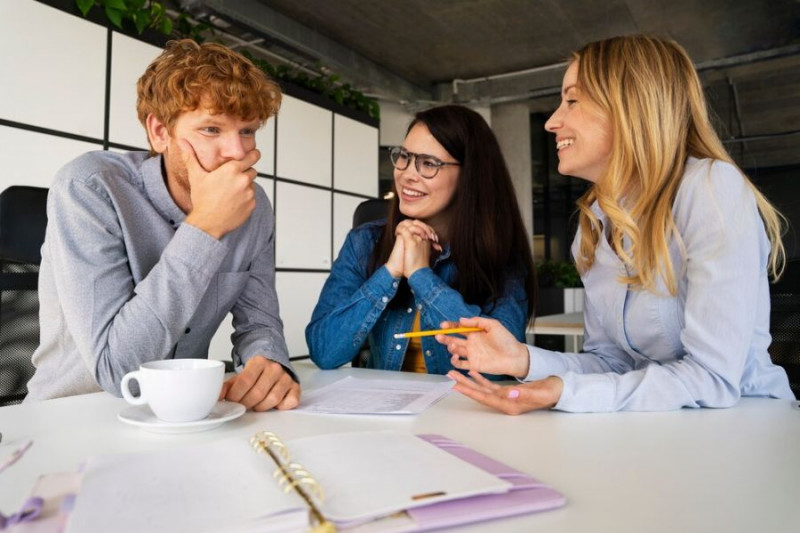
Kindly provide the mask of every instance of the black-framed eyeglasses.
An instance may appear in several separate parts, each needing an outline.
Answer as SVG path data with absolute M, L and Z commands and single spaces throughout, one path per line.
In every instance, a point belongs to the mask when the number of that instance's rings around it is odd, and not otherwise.
M 426 154 L 419 154 L 408 151 L 400 147 L 393 147 L 390 152 L 390 158 L 395 169 L 399 170 L 403 170 L 407 169 L 412 158 L 414 158 L 415 167 L 420 176 L 427 179 L 431 179 L 435 177 L 443 166 L 460 166 L 459 162 L 444 162 L 434 156 Z

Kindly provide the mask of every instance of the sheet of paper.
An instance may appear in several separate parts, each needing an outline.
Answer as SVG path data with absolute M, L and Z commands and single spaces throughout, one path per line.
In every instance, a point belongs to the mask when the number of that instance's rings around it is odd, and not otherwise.
M 323 514 L 345 530 L 347 526 L 415 507 L 479 494 L 502 493 L 510 489 L 512 484 L 481 469 L 410 433 L 386 430 L 337 433 L 304 437 L 285 442 L 292 461 L 302 464 L 324 490 L 325 498 L 321 505 Z
M 333 383 L 304 395 L 297 410 L 319 413 L 340 414 L 418 414 L 446 395 L 452 387 L 453 381 L 435 382 L 422 382 L 406 380 L 389 380 L 361 379 L 348 376 Z
M 211 532 L 226 531 L 262 521 L 262 527 L 252 527 L 251 531 L 283 531 L 285 522 L 309 524 L 306 504 L 293 492 L 285 494 L 272 475 L 276 466 L 268 456 L 254 452 L 246 436 L 211 443 L 146 453 L 100 456 L 90 459 L 86 466 L 82 483 L 67 528 L 67 533 L 136 533 Z

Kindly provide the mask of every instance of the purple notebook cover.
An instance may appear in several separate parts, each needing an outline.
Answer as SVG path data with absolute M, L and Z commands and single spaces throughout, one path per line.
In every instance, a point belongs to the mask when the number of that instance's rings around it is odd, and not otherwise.
M 409 509 L 408 514 L 416 521 L 419 531 L 424 531 L 540 511 L 561 507 L 566 503 L 565 496 L 530 476 L 473 450 L 444 436 L 432 434 L 424 434 L 419 437 L 460 458 L 514 485 L 508 493 L 476 496 Z

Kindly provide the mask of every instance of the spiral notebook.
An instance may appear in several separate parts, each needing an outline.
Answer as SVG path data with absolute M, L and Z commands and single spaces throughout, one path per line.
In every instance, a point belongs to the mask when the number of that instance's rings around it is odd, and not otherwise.
M 195 447 L 147 453 L 100 457 L 87 462 L 83 482 L 68 523 L 67 532 L 148 531 L 305 531 L 323 525 L 322 531 L 418 531 L 547 509 L 564 505 L 563 495 L 527 476 L 441 436 L 408 434 L 392 431 L 368 431 L 311 436 L 283 443 L 276 435 L 261 432 L 251 439 L 229 439 Z

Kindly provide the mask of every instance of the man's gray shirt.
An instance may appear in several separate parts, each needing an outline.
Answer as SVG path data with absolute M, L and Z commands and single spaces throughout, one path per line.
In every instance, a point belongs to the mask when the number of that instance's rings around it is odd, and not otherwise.
M 121 154 L 104 151 L 87 153 L 61 168 L 50 190 L 47 209 L 48 221 L 39 280 L 40 318 L 40 345 L 32 357 L 36 371 L 28 385 L 30 401 L 105 390 L 118 395 L 121 378 L 144 362 L 172 358 L 207 358 L 210 341 L 227 312 L 233 313 L 233 360 L 238 366 L 259 353 L 291 370 L 275 288 L 274 255 L 274 218 L 268 198 L 260 187 L 256 187 L 257 207 L 245 223 L 219 240 L 184 222 L 186 216 L 171 198 L 162 175 L 162 157 L 150 157 L 144 151 Z

